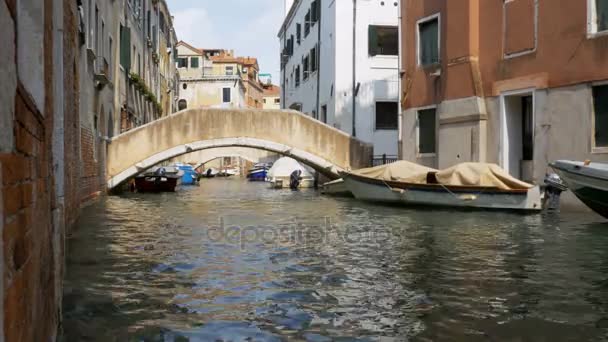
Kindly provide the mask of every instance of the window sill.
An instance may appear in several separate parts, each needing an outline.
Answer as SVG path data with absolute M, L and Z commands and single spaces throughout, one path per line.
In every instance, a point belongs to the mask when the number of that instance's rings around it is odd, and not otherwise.
M 375 128 L 375 131 L 398 131 L 398 127 L 393 127 L 395 128 Z
M 608 154 L 608 147 L 593 147 L 591 153 L 594 154 Z
M 436 153 L 418 153 L 417 156 L 417 158 L 432 158 L 436 157 Z
M 587 34 L 587 38 L 590 39 L 594 39 L 602 37 L 608 36 L 608 30 L 603 30 L 605 31 L 593 32 L 588 32 Z

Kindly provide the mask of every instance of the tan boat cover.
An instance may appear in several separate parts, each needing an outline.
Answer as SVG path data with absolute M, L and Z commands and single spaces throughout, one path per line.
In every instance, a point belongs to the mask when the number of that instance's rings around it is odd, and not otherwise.
M 462 163 L 440 171 L 407 161 L 399 161 L 391 164 L 384 165 L 352 171 L 353 174 L 366 177 L 388 181 L 397 181 L 420 184 L 426 184 L 428 172 L 435 172 L 438 183 L 448 186 L 475 186 L 492 187 L 505 190 L 526 189 L 532 188 L 534 186 L 514 178 L 496 164 L 484 163 Z
M 513 177 L 496 164 L 484 163 L 461 163 L 447 169 L 439 171 L 436 175 L 436 179 L 440 184 L 462 186 L 482 186 L 493 187 L 505 190 L 528 189 L 534 186 L 519 180 Z
M 402 160 L 389 164 L 352 171 L 353 174 L 366 177 L 388 181 L 398 181 L 414 183 L 426 183 L 426 179 L 428 172 L 437 172 L 437 170 L 414 163 Z

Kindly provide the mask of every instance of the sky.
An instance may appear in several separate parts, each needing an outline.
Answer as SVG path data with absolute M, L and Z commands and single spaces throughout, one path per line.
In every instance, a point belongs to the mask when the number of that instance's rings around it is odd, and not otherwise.
M 284 9 L 283 0 L 167 0 L 169 8 L 175 19 L 174 24 L 178 39 L 186 42 L 198 48 L 213 48 L 234 49 L 237 56 L 248 57 L 246 56 L 257 57 L 260 68 L 260 73 L 272 73 L 273 83 L 278 84 L 280 75 L 279 52 L 280 45 L 277 35 L 283 20 Z

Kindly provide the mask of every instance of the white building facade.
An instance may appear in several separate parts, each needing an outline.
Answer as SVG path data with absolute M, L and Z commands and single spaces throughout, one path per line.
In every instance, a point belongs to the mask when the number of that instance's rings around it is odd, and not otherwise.
M 281 45 L 281 107 L 299 110 L 321 121 L 374 145 L 374 154 L 396 156 L 398 152 L 399 98 L 399 40 L 398 19 L 399 7 L 398 0 L 389 1 L 373 0 L 286 0 L 286 8 L 290 8 L 279 33 Z

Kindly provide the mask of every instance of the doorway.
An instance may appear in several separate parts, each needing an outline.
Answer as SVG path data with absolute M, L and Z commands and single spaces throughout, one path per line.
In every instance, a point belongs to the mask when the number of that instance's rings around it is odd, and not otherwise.
M 502 96 L 501 111 L 501 138 L 500 161 L 501 166 L 513 176 L 524 181 L 533 181 L 533 175 L 532 162 L 534 158 L 534 91 L 523 91 L 525 92 L 507 94 Z

